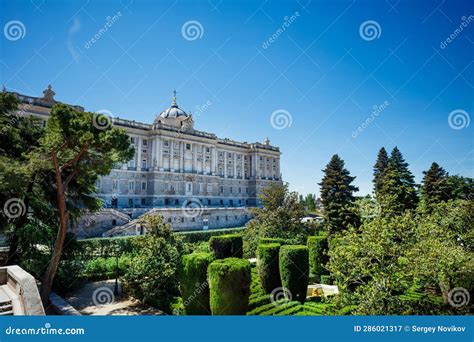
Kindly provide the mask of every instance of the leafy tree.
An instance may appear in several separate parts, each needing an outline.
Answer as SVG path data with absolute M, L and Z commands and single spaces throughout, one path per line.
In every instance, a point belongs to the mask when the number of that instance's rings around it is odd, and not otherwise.
M 374 190 L 375 196 L 378 196 L 382 188 L 383 182 L 383 177 L 385 173 L 388 166 L 389 160 L 388 155 L 384 147 L 382 147 L 379 151 L 378 153 L 377 160 L 374 166 L 374 177 L 373 181 L 374 185 Z
M 181 237 L 177 234 L 173 234 L 169 225 L 165 223 L 160 215 L 147 214 L 142 217 L 141 222 L 147 233 L 144 237 L 138 241 L 137 248 L 140 252 L 135 255 L 128 270 L 123 277 L 124 290 L 133 297 L 143 302 L 156 306 L 163 310 L 168 311 L 173 296 L 179 295 L 179 278 L 178 265 L 180 265 L 182 255 L 185 251 L 185 247 Z
M 308 210 L 308 211 L 313 212 L 315 211 L 316 207 L 316 198 L 314 194 L 308 193 L 305 199 L 305 203 Z
M 353 193 L 359 189 L 351 184 L 356 177 L 352 177 L 349 172 L 344 166 L 344 161 L 336 154 L 331 159 L 324 170 L 324 176 L 321 183 L 318 184 L 321 186 L 321 198 L 324 209 L 324 215 L 325 223 L 331 233 L 334 233 L 342 230 L 347 229 L 351 226 L 356 227 L 359 225 L 359 220 L 354 203 L 355 199 Z
M 382 213 L 386 215 L 400 215 L 406 210 L 412 210 L 417 207 L 418 201 L 416 186 L 413 175 L 408 168 L 408 163 L 406 163 L 401 153 L 397 147 L 392 150 L 388 165 L 384 174 L 382 186 L 379 192 L 377 199 L 381 207 Z
M 54 189 L 56 197 L 56 207 L 58 212 L 59 220 L 57 235 L 50 262 L 42 281 L 41 296 L 44 303 L 48 300 L 51 287 L 61 256 L 71 213 L 79 211 L 80 207 L 73 206 L 72 203 L 81 203 L 83 208 L 94 209 L 99 209 L 101 202 L 92 196 L 95 191 L 95 183 L 99 176 L 109 174 L 114 164 L 120 162 L 124 162 L 132 158 L 134 152 L 129 143 L 128 137 L 124 130 L 110 126 L 102 126 L 94 124 L 104 119 L 93 113 L 78 111 L 69 106 L 57 103 L 52 109 L 44 134 L 40 140 L 40 147 L 31 155 L 33 161 L 54 174 Z
M 452 312 L 452 308 L 448 305 L 443 306 L 441 301 L 431 294 L 435 288 L 438 298 L 446 298 L 449 289 L 460 285 L 472 266 L 473 254 L 467 246 L 468 230 L 472 230 L 472 213 L 466 200 L 461 204 L 443 203 L 441 207 L 435 207 L 431 214 L 421 211 L 416 214 L 409 212 L 397 217 L 387 216 L 379 216 L 373 220 L 365 222 L 358 231 L 352 229 L 337 236 L 330 245 L 329 253 L 330 259 L 328 268 L 340 287 L 341 296 L 335 300 L 345 304 L 357 305 L 356 314 L 427 314 Z M 415 299 L 409 297 L 412 292 L 418 293 Z M 470 222 L 469 228 L 460 229 Z M 458 238 L 461 234 L 464 238 L 464 242 Z
M 448 178 L 448 182 L 450 186 L 452 193 L 451 192 L 452 199 L 466 199 L 474 201 L 474 179 L 457 175 L 449 175 Z
M 48 207 L 45 198 L 44 188 L 38 185 L 39 174 L 37 169 L 28 162 L 28 152 L 38 146 L 38 142 L 43 132 L 41 120 L 30 117 L 22 117 L 17 114 L 18 103 L 15 97 L 10 93 L 2 92 L 0 96 L 0 202 L 12 210 L 18 210 L 12 216 L 10 210 L 2 211 L 0 227 L 2 232 L 8 232 L 9 248 L 8 264 L 18 264 L 20 257 L 20 232 L 31 219 L 27 213 L 35 212 L 34 220 L 47 220 L 51 215 L 51 211 Z M 17 208 L 9 207 L 9 203 Z
M 301 242 L 305 241 L 305 235 L 304 227 L 300 220 L 304 217 L 304 209 L 299 200 L 296 192 L 290 192 L 288 188 L 288 184 L 278 185 L 280 184 L 273 184 L 263 189 L 259 197 L 263 207 L 252 209 L 253 218 L 248 224 L 243 234 L 244 244 L 244 253 L 246 257 L 254 257 L 259 238 L 265 237 L 290 239 L 296 242 Z
M 451 187 L 449 183 L 448 173 L 441 167 L 437 163 L 433 162 L 429 170 L 423 172 L 424 176 L 423 180 L 423 184 L 421 188 L 421 192 L 422 202 L 424 206 L 427 210 L 430 210 L 433 204 L 447 201 L 452 198 L 452 194 Z

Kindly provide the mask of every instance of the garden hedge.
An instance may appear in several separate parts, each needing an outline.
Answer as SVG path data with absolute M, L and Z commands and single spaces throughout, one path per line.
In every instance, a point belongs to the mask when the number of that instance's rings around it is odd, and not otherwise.
M 232 257 L 238 258 L 242 258 L 243 254 L 243 245 L 242 236 L 238 234 L 227 234 L 229 235 L 212 236 L 209 242 L 209 247 L 215 258 L 216 259 L 222 259 Z
M 279 265 L 282 287 L 286 288 L 290 293 L 293 301 L 294 300 L 304 303 L 306 298 L 309 275 L 309 261 L 308 248 L 303 245 L 286 245 L 280 247 L 279 258 Z
M 307 240 L 307 244 L 309 252 L 309 256 L 310 274 L 314 275 L 318 281 L 320 280 L 322 275 L 327 274 L 327 272 L 324 266 L 327 262 L 327 256 L 326 254 L 328 246 L 327 235 L 322 234 L 315 236 L 309 236 Z
M 187 315 L 207 315 L 211 314 L 209 300 L 209 286 L 207 280 L 207 269 L 213 258 L 210 253 L 195 253 L 182 256 L 182 265 L 180 287 L 183 300 L 184 310 Z
M 269 238 L 263 237 L 259 239 L 259 243 L 262 244 L 275 243 L 279 243 L 277 244 L 283 245 L 287 244 L 285 239 L 281 238 Z
M 249 260 L 234 258 L 228 258 L 213 261 L 208 268 L 208 277 L 210 292 L 210 307 L 213 315 L 245 315 L 248 307 L 251 279 L 251 266 Z
M 136 251 L 137 246 L 144 237 L 143 235 L 138 235 L 136 236 L 129 236 L 105 238 L 93 238 L 78 240 L 77 243 L 77 253 L 84 258 L 105 257 L 103 258 L 113 257 L 117 254 L 130 253 Z M 194 231 L 176 232 L 174 233 L 182 237 L 184 242 L 188 243 L 192 243 L 204 241 L 208 241 L 212 236 L 227 235 L 230 233 L 242 232 L 244 228 L 229 228 L 227 229 L 215 229 L 203 231 Z
M 279 254 L 280 244 L 276 243 L 269 243 L 265 244 L 260 244 L 257 249 L 257 268 L 259 277 L 262 285 L 266 292 L 266 293 L 270 293 L 276 288 L 281 287 L 281 282 L 279 268 Z

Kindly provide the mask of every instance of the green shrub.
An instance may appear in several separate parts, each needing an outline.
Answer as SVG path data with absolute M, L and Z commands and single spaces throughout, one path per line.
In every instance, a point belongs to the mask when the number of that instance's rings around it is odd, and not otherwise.
M 281 282 L 279 268 L 279 254 L 280 244 L 276 243 L 268 243 L 266 244 L 259 244 L 257 251 L 257 268 L 261 283 L 263 287 L 267 293 L 271 293 L 275 288 L 281 287 Z
M 277 243 L 281 245 L 285 245 L 287 241 L 285 239 L 281 238 L 271 238 L 261 237 L 259 240 L 259 244 L 266 244 L 273 243 Z
M 210 292 L 210 304 L 212 315 L 245 315 L 248 307 L 250 291 L 251 275 L 251 268 L 249 260 L 234 258 L 228 258 L 214 261 L 208 266 L 208 276 Z
M 237 234 L 227 234 L 229 235 L 212 236 L 209 242 L 209 246 L 210 250 L 213 254 L 216 259 L 220 259 L 232 257 L 238 258 L 242 258 L 243 252 L 243 247 L 242 236 Z
M 208 241 L 212 236 L 227 235 L 231 233 L 240 233 L 244 230 L 243 226 L 242 228 L 236 228 L 218 229 L 214 229 L 202 231 L 195 231 L 181 232 L 175 233 L 181 235 L 184 242 L 188 243 L 192 243 L 204 241 Z
M 279 266 L 282 286 L 288 290 L 294 300 L 304 303 L 306 297 L 309 273 L 309 263 L 308 248 L 303 245 L 286 245 L 280 247 L 279 258 Z
M 328 260 L 326 254 L 328 246 L 327 241 L 327 235 L 321 234 L 317 236 L 310 236 L 307 240 L 307 244 L 309 252 L 309 256 L 310 274 L 316 276 L 316 279 L 320 280 L 320 277 L 327 272 L 324 266 Z
M 320 283 L 322 284 L 331 285 L 333 283 L 332 278 L 330 275 L 321 275 L 320 279 Z
M 172 233 L 169 225 L 164 223 L 160 215 L 150 215 L 143 216 L 142 223 L 148 232 L 140 242 L 139 248 L 140 252 L 134 255 L 132 262 L 122 278 L 124 292 L 140 301 L 156 307 L 168 313 L 172 310 L 170 306 L 173 301 L 175 296 L 179 295 L 179 280 L 178 267 L 180 264 L 184 249 L 184 245 L 179 235 Z
M 213 259 L 211 253 L 196 253 L 192 254 L 184 255 L 182 259 L 182 267 L 180 288 L 183 299 L 184 310 L 187 315 L 207 315 L 211 314 L 209 300 L 209 288 L 207 280 L 207 268 Z

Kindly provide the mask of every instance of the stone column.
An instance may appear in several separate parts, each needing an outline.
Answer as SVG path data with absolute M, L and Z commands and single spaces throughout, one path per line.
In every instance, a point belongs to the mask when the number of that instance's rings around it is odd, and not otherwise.
M 197 173 L 197 154 L 198 144 L 193 143 L 191 147 L 192 149 L 192 171 L 196 173 Z
M 241 154 L 241 178 L 244 179 L 245 179 L 245 160 L 244 162 L 245 155 L 243 154 Z
M 227 178 L 227 151 L 224 150 L 223 152 L 224 154 L 224 178 Z
M 259 179 L 260 175 L 260 158 L 259 160 L 260 156 L 259 157 L 258 153 L 255 153 L 255 168 L 256 170 L 255 175 L 255 179 Z
M 233 154 L 233 178 L 237 178 L 237 156 L 235 152 Z
M 169 164 L 170 164 L 169 168 L 171 172 L 174 172 L 174 140 L 172 139 L 170 139 L 170 153 Z
M 159 165 L 158 163 L 159 170 L 163 170 L 163 148 L 164 140 L 159 137 L 157 137 L 157 142 L 159 143 L 158 152 L 157 151 L 159 158 Z
M 180 141 L 180 154 L 181 152 L 180 159 L 180 172 L 184 172 L 184 168 L 185 166 L 184 164 L 185 160 L 184 151 L 185 153 L 184 144 L 185 146 L 184 141 Z
M 158 136 L 156 136 L 154 145 L 155 163 L 155 167 L 154 165 L 155 170 L 159 170 L 160 166 L 161 159 L 160 150 L 160 140 Z
M 137 160 L 138 160 L 136 164 L 137 170 L 141 170 L 141 165 L 142 147 L 142 139 L 139 137 L 136 138 L 138 143 L 137 152 Z
M 211 161 L 211 174 L 215 175 L 216 173 L 217 162 L 216 157 L 216 149 L 213 145 L 213 147 L 211 147 L 211 155 L 210 153 Z

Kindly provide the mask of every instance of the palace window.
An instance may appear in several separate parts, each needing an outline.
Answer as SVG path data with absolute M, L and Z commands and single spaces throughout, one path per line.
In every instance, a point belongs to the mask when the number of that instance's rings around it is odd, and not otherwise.
M 118 180 L 113 180 L 112 185 L 113 190 L 117 190 L 118 188 Z
M 130 140 L 131 144 L 135 144 L 135 138 L 134 137 L 130 137 Z
M 143 146 L 147 146 L 147 141 L 145 138 L 143 141 Z
M 230 187 L 229 191 L 230 189 L 230 193 L 233 193 L 233 187 Z
M 143 198 L 141 200 L 141 205 L 144 205 L 142 206 L 146 205 L 146 200 L 147 199 Z
M 133 207 L 133 203 L 134 205 L 133 201 L 133 200 L 134 199 L 130 198 L 129 197 L 128 202 L 129 207 Z
M 211 205 L 211 200 L 209 198 L 207 201 L 208 205 Z
M 191 144 L 186 143 L 186 150 L 191 150 Z
M 147 188 L 147 182 L 142 182 L 141 184 L 141 188 L 142 190 L 146 190 Z
M 241 193 L 241 187 L 239 187 L 238 190 L 239 193 Z
M 135 167 L 135 160 L 133 159 L 128 162 L 128 167 L 133 168 Z
M 207 184 L 207 192 L 210 193 L 212 192 L 212 184 Z
M 144 159 L 142 161 L 142 168 L 146 168 L 147 166 L 147 161 L 148 160 Z
M 220 186 L 220 193 L 223 193 L 224 191 L 224 187 L 222 186 Z
M 210 148 L 208 147 L 206 147 L 206 152 L 209 153 L 210 152 Z
M 129 190 L 134 190 L 134 181 L 129 181 Z
M 167 140 L 164 141 L 164 146 L 167 147 L 169 147 L 169 141 Z

